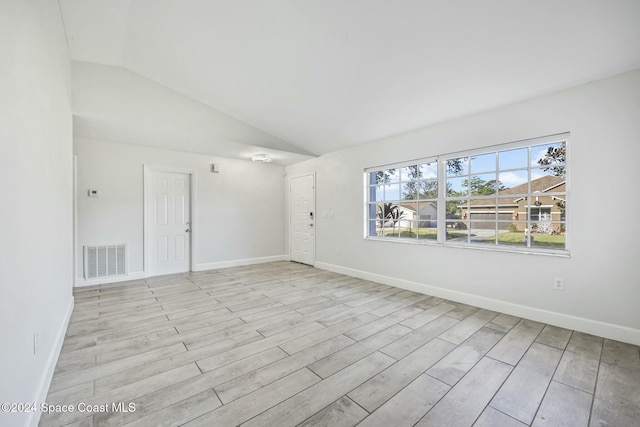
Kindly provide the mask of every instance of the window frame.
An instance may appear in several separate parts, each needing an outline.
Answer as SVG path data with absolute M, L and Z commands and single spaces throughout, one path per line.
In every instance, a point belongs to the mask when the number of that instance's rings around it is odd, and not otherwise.
M 364 199 L 364 236 L 365 240 L 440 246 L 495 251 L 570 257 L 570 220 L 571 214 L 566 212 L 566 206 L 570 191 L 570 132 L 556 134 L 449 153 L 406 161 L 365 168 L 364 173 L 365 194 Z M 500 173 L 509 172 L 527 173 L 527 191 L 515 193 L 531 199 L 539 193 L 532 190 L 531 183 L 539 178 L 532 178 L 532 172 L 546 172 L 544 166 L 534 163 L 531 148 L 546 144 L 564 144 L 565 161 L 559 165 L 564 168 L 563 181 L 556 186 L 564 185 L 564 190 L 544 192 L 545 197 L 550 197 L 554 200 L 561 200 L 566 204 L 557 220 L 555 213 L 550 216 L 550 222 L 559 226 L 564 236 L 564 249 L 535 246 L 535 233 L 532 242 L 529 237 L 533 234 L 532 208 L 540 210 L 548 206 L 534 206 L 530 203 L 526 204 L 526 217 L 518 220 L 519 209 L 514 211 L 513 221 L 505 221 L 503 216 L 506 212 L 500 212 L 499 197 L 512 197 L 512 194 L 501 196 L 500 191 L 486 196 L 469 194 L 452 196 L 447 194 L 447 180 L 453 177 L 470 179 L 475 175 L 481 175 L 482 171 L 474 174 L 467 163 L 467 171 L 465 175 L 446 174 L 448 162 L 454 159 L 478 157 L 482 155 L 491 154 L 495 155 L 496 163 L 495 169 L 485 173 L 495 175 L 496 184 L 500 181 Z M 437 162 L 437 216 L 430 221 L 436 221 L 437 238 L 433 239 L 413 237 L 392 236 L 372 234 L 371 206 L 387 202 L 386 198 L 382 200 L 371 200 L 375 197 L 372 173 L 433 162 Z M 495 243 L 473 242 L 468 232 L 467 242 L 447 240 L 447 204 L 458 199 L 479 200 L 486 199 L 495 203 L 495 219 L 481 219 L 477 221 L 495 222 Z M 519 225 L 526 224 L 524 247 L 514 244 L 500 243 L 499 232 L 506 222 L 513 222 Z M 527 161 L 526 166 L 499 169 L 500 153 L 523 148 L 527 148 Z M 478 213 L 472 211 L 470 202 L 467 202 L 468 224 L 472 226 L 471 215 Z
M 408 181 L 402 181 L 401 169 L 406 167 L 426 165 L 435 163 L 437 169 L 439 167 L 438 158 L 432 156 L 409 161 L 399 162 L 382 166 L 369 168 L 365 169 L 364 177 L 365 193 L 365 215 L 364 234 L 365 238 L 393 241 L 394 238 L 385 236 L 370 235 L 372 228 L 372 222 L 377 221 L 372 219 L 370 215 L 372 207 L 381 203 L 390 202 L 404 202 L 407 204 L 414 203 L 418 204 L 423 203 L 429 203 L 432 201 L 436 201 L 440 198 L 438 194 L 434 198 L 411 199 L 401 199 L 402 184 L 406 182 L 423 182 L 433 180 L 433 178 L 419 178 Z M 381 200 L 371 201 L 371 195 L 375 193 L 375 187 L 382 185 L 394 185 L 398 183 L 400 192 L 397 199 L 387 199 L 386 197 Z M 387 183 L 373 183 L 372 172 L 389 171 L 387 170 L 394 169 L 399 171 L 397 180 Z M 411 241 L 412 238 L 404 238 L 398 237 L 404 241 Z M 413 218 L 411 221 L 416 222 L 422 222 L 422 220 Z M 382 228 L 384 232 L 384 219 L 382 219 L 383 224 Z M 386 190 L 383 194 L 386 194 Z

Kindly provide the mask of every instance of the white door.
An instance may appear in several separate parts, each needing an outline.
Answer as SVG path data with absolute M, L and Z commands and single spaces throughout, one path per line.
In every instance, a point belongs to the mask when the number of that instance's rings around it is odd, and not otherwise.
M 314 175 L 309 175 L 290 179 L 290 249 L 292 261 L 313 265 L 315 256 L 314 252 L 315 246 L 315 202 L 314 179 Z
M 149 176 L 150 182 L 147 215 L 149 237 L 147 241 L 149 246 L 149 275 L 161 275 L 190 271 L 191 227 L 190 197 L 191 189 L 191 174 L 187 173 L 160 171 L 150 171 Z

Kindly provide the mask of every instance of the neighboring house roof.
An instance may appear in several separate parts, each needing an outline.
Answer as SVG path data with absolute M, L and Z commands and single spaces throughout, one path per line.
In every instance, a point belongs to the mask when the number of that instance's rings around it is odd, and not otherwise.
M 554 189 L 565 183 L 565 178 L 554 176 L 545 176 L 531 181 L 531 193 L 537 192 L 544 193 Z M 529 192 L 528 183 L 525 183 L 499 192 L 498 197 L 503 197 L 511 195 L 518 195 Z M 505 200 L 503 199 L 499 199 L 499 206 L 517 206 L 518 201 L 522 200 L 524 197 L 516 197 L 518 198 Z M 492 205 L 490 206 L 496 206 L 493 204 L 488 204 L 492 199 L 477 199 L 470 201 L 470 205 L 475 207 Z
M 566 180 L 562 177 L 554 176 L 545 176 L 531 181 L 531 192 L 546 192 L 561 185 Z M 528 183 L 525 183 L 506 190 L 500 191 L 501 195 L 528 193 Z
M 399 205 L 402 209 L 406 209 L 411 211 L 415 213 L 417 211 L 421 210 L 430 205 L 436 209 L 436 205 L 433 203 L 435 202 L 417 201 L 405 201 L 407 202 L 397 203 L 398 207 Z

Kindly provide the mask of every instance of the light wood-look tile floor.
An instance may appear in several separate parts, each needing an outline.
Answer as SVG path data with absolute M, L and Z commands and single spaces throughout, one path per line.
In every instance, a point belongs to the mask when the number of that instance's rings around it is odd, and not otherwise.
M 640 426 L 640 352 L 638 347 L 293 263 L 279 262 L 259 265 L 177 275 L 78 289 L 75 293 L 75 307 L 48 396 L 48 405 L 72 405 L 75 411 L 43 414 L 40 426 L 297 426 L 578 426 Z

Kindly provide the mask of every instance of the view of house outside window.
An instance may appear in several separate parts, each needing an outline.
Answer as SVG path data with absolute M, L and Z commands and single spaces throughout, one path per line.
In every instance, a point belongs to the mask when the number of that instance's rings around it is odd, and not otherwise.
M 567 149 L 568 133 L 449 155 L 366 170 L 368 199 L 367 208 L 367 238 L 460 245 L 531 252 L 567 252 L 566 234 L 567 180 Z

